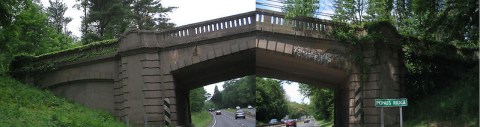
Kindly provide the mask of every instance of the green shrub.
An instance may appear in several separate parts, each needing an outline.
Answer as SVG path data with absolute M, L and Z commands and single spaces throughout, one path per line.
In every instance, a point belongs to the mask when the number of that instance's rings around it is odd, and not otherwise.
M 126 126 L 105 111 L 90 109 L 82 105 L 71 102 L 61 97 L 57 97 L 47 90 L 41 90 L 21 83 L 9 77 L 0 77 L 0 126 L 18 127 L 35 126 L 43 126 L 54 127 L 58 126 L 65 127 L 63 126 L 82 127 L 120 127 Z

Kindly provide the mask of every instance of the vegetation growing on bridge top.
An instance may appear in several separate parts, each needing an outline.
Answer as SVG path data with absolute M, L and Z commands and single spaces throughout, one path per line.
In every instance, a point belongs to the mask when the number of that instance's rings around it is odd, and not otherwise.
M 65 98 L 57 97 L 47 90 L 40 90 L 31 86 L 21 83 L 9 77 L 0 77 L 0 126 L 21 127 L 55 127 L 59 126 L 64 127 L 68 126 L 73 127 L 119 127 L 126 126 L 105 111 L 90 109 L 82 105 L 66 100 Z
M 50 53 L 44 54 L 38 56 L 34 56 L 25 54 L 21 54 L 14 57 L 14 58 L 10 64 L 10 71 L 11 75 L 17 78 L 25 76 L 25 74 L 32 74 L 49 71 L 56 69 L 55 66 L 69 62 L 79 61 L 79 60 L 91 58 L 113 54 L 117 51 L 117 43 L 118 43 L 117 39 L 110 39 L 112 40 L 107 40 L 95 42 L 85 45 L 63 50 Z

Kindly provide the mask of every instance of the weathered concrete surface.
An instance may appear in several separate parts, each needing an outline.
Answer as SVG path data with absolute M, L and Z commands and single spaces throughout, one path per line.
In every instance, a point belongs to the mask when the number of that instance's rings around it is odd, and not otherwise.
M 402 69 L 399 46 L 394 42 L 389 45 L 372 46 L 365 49 L 363 56 L 369 70 L 365 71 L 365 84 L 361 84 L 361 76 L 360 69 L 353 62 L 348 59 L 350 55 L 344 44 L 337 42 L 327 33 L 335 27 L 334 22 L 317 19 L 304 19 L 286 20 L 281 13 L 262 10 L 255 11 L 179 27 L 169 30 L 157 32 L 153 31 L 132 30 L 127 32 L 120 38 L 117 53 L 114 55 L 59 65 L 55 71 L 48 72 L 43 75 L 34 76 L 34 80 L 42 86 L 50 88 L 55 93 L 95 108 L 106 109 L 126 123 L 135 126 L 142 126 L 146 124 L 153 126 L 191 126 L 188 95 L 189 90 L 213 83 L 248 75 L 254 75 L 295 81 L 335 89 L 335 126 L 357 126 L 361 124 L 368 126 L 379 126 L 380 121 L 378 109 L 374 107 L 373 98 L 400 98 L 401 70 Z M 386 109 L 386 126 L 398 126 L 398 111 L 394 109 Z

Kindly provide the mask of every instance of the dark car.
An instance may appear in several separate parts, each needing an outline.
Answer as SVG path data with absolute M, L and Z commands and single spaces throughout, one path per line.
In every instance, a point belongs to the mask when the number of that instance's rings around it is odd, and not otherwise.
M 222 114 L 221 111 L 217 110 L 215 114 L 217 115 L 221 115 Z
M 298 127 L 296 125 L 296 121 L 294 120 L 287 120 L 285 123 L 286 127 Z
M 245 118 L 245 114 L 243 110 L 237 110 L 235 114 L 235 119 L 240 118 L 246 119 Z
M 214 110 L 214 108 L 211 108 L 207 111 L 213 112 Z

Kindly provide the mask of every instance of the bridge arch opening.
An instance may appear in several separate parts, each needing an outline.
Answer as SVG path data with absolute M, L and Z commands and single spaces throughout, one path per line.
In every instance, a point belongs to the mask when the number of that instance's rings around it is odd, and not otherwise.
M 333 89 L 340 89 L 346 82 L 349 75 L 348 71 L 334 68 L 314 62 L 314 61 L 298 57 L 291 54 L 287 54 L 280 52 L 272 51 L 260 48 L 252 48 L 199 62 L 191 65 L 176 69 L 171 72 L 175 81 L 176 104 L 177 118 L 177 124 L 180 125 L 191 126 L 191 117 L 189 98 L 189 91 L 193 89 L 202 87 L 210 84 L 233 79 L 250 75 L 269 78 L 273 78 L 282 80 L 286 80 L 313 85 L 317 87 Z M 337 113 L 335 118 L 346 118 L 344 117 L 336 117 L 343 114 L 338 114 Z M 348 116 L 348 111 L 344 110 L 337 110 L 345 112 Z M 340 106 L 341 104 L 334 104 Z

